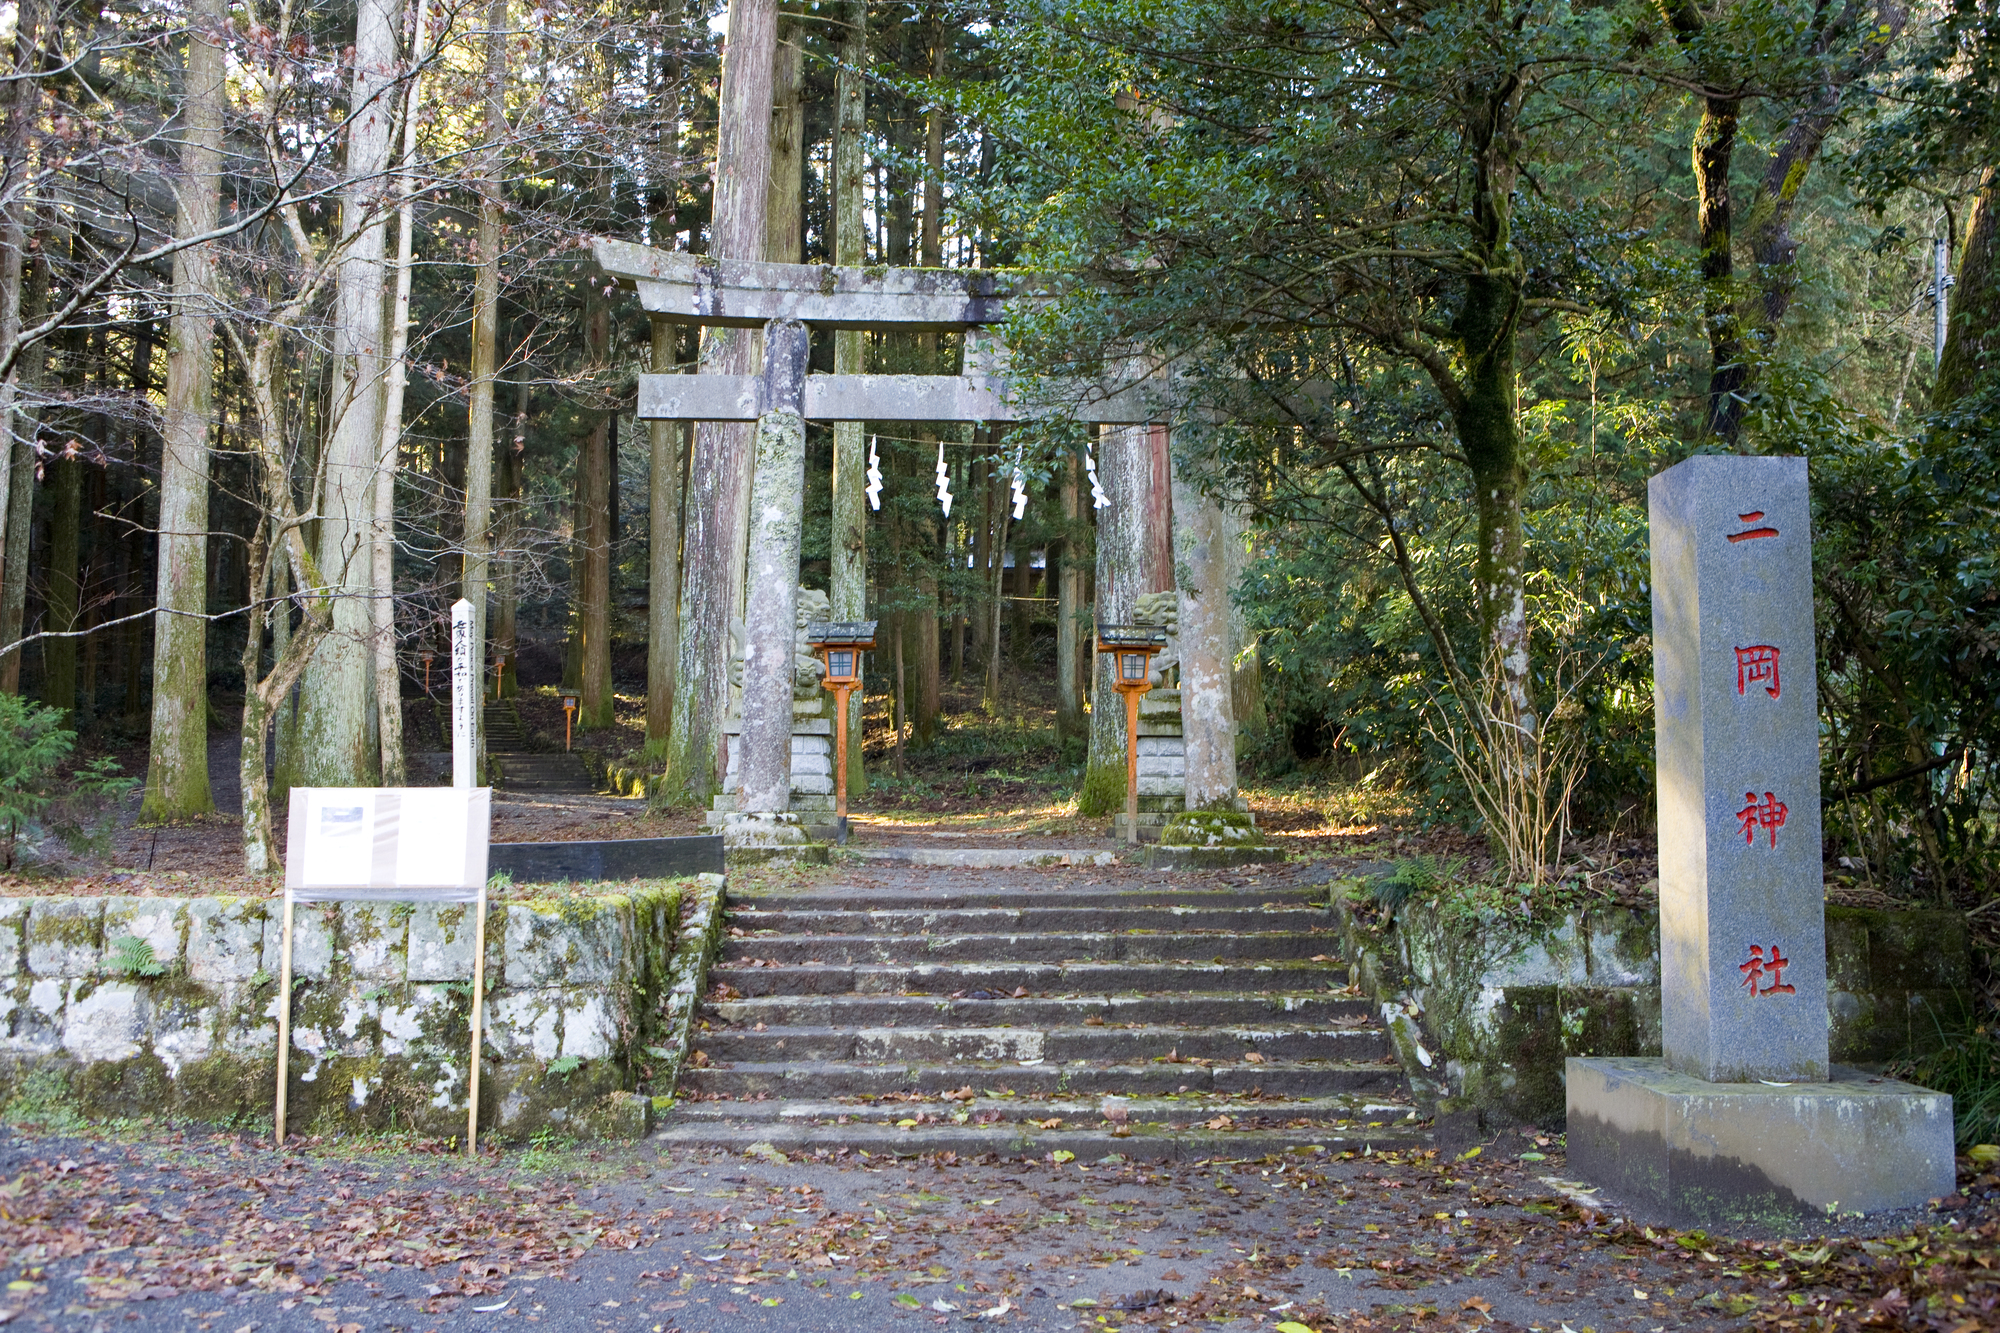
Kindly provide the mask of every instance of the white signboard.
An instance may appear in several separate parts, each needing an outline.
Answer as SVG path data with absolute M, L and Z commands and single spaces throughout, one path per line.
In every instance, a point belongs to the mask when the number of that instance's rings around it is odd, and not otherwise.
M 490 831 L 490 788 L 295 788 L 291 790 L 286 890 L 295 901 L 327 901 L 368 898 L 398 901 L 473 901 L 486 880 Z
M 476 902 L 468 1101 L 467 1152 L 476 1149 L 482 1033 L 491 788 L 292 788 L 290 792 L 281 970 L 278 1007 L 278 1060 L 274 1123 L 277 1145 L 285 1142 L 289 1064 L 294 904 L 301 902 L 371 900 Z M 465 695 L 458 690 L 456 641 L 454 659 L 454 704 Z M 469 615 L 469 602 L 457 605 Z
M 474 641 L 473 606 L 469 600 L 461 598 L 452 608 L 452 636 L 451 669 L 453 736 L 453 788 L 466 790 L 476 787 L 477 725 L 483 685 L 478 664 L 478 646 Z

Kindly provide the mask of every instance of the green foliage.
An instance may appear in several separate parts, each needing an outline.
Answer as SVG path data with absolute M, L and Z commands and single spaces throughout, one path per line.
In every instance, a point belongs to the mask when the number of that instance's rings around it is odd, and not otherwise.
M 1982 1024 L 1966 1029 L 1938 1030 L 1934 1049 L 1893 1066 L 1892 1073 L 1953 1097 L 1956 1138 L 1961 1150 L 1973 1145 L 2000 1143 L 2000 1039 L 1989 1026 Z
M 0 1112 L 0 1121 L 31 1128 L 47 1134 L 73 1134 L 88 1128 L 89 1122 L 79 1111 L 67 1078 L 60 1069 L 44 1066 L 28 1068 L 16 1085 L 12 1098 Z
M 1392 914 L 1412 898 L 1428 897 L 1442 892 L 1457 884 L 1464 875 L 1467 865 L 1466 858 L 1421 854 L 1397 862 L 1391 872 L 1372 881 L 1372 897 L 1387 913 Z
M 0 694 L 0 823 L 5 825 L 8 842 L 6 866 L 13 865 L 14 840 L 23 825 L 39 817 L 54 798 L 53 784 L 57 766 L 73 749 L 75 734 L 61 727 L 63 712 L 14 695 Z
M 140 785 L 140 778 L 123 775 L 119 763 L 107 757 L 101 757 L 72 772 L 68 786 L 59 792 L 44 812 L 44 823 L 73 855 L 103 856 L 108 850 L 110 838 L 116 827 L 116 804 Z
M 116 975 L 152 978 L 164 975 L 167 969 L 156 958 L 153 946 L 148 942 L 132 935 L 124 935 L 110 942 L 103 966 L 106 972 Z
M 521 1169 L 532 1172 L 547 1172 L 561 1169 L 565 1164 L 565 1155 L 575 1147 L 574 1138 L 557 1130 L 553 1126 L 544 1125 L 531 1136 L 529 1148 L 523 1152 L 520 1161 Z
M 1989 896 L 2000 879 L 2000 850 L 1989 814 L 2000 795 L 2000 433 L 1956 430 L 1954 421 L 1934 421 L 1914 436 L 1885 441 L 1875 427 L 1824 407 L 1813 429 L 1821 709 L 1826 726 L 1821 753 L 1828 839 L 1860 880 L 1945 906 L 1968 906 Z

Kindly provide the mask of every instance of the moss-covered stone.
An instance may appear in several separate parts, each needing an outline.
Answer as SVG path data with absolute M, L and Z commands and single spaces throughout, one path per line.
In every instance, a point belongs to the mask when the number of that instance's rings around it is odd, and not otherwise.
M 1607 908 L 1538 922 L 1469 908 L 1450 894 L 1407 902 L 1390 916 L 1354 908 L 1376 902 L 1367 882 L 1338 883 L 1329 897 L 1342 928 L 1355 982 L 1409 1022 L 1410 1031 L 1395 1046 L 1418 1094 L 1481 1109 L 1492 1117 L 1559 1126 L 1564 1115 L 1563 1062 L 1568 1056 L 1658 1056 L 1661 1046 L 1657 912 Z M 1962 919 L 1950 913 L 1869 911 L 1832 907 L 1827 909 L 1830 1039 L 1835 1062 L 1866 1065 L 1897 1058 L 1936 1040 L 1966 1003 L 1969 964 Z
M 1085 817 L 1100 817 L 1124 809 L 1127 791 L 1128 777 L 1126 767 L 1122 763 L 1117 765 L 1105 764 L 1088 765 L 1077 795 L 1078 814 Z
M 275 1031 L 280 903 L 250 899 L 148 900 L 116 900 L 118 927 L 154 944 L 164 966 L 158 976 L 81 971 L 79 948 L 102 951 L 103 900 L 0 901 L 0 922 L 24 923 L 0 939 L 15 946 L 9 979 L 0 980 L 0 1029 L 11 1031 L 10 1052 L 0 1056 L 0 1107 L 10 1103 L 27 1077 L 64 1090 L 60 1114 L 105 1117 L 161 1114 L 223 1124 L 269 1124 L 275 1089 Z M 510 906 L 489 927 L 487 1038 L 482 1066 L 482 1123 L 503 1137 L 525 1139 L 547 1125 L 573 1137 L 632 1130 L 631 1095 L 652 1060 L 647 1048 L 690 1011 L 671 1002 L 685 880 L 620 885 L 614 893 L 568 891 L 524 908 L 523 956 L 509 955 Z M 464 1131 L 471 1007 L 471 913 L 458 905 L 351 903 L 296 911 L 294 975 L 288 1124 L 295 1133 L 388 1129 L 450 1136 Z M 83 903 L 42 913 L 44 950 L 29 959 L 27 927 L 44 903 Z M 52 1115 L 39 1091 L 22 1104 L 37 1115 Z
M 1265 840 L 1248 813 L 1230 807 L 1183 811 L 1172 816 L 1161 832 L 1159 841 L 1162 846 L 1204 847 L 1244 847 L 1261 845 Z

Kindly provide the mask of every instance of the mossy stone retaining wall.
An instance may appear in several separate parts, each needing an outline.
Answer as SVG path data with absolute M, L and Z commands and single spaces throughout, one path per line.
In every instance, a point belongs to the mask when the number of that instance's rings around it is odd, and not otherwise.
M 0 1109 L 38 1072 L 59 1074 L 74 1112 L 89 1117 L 160 1115 L 212 1122 L 269 1126 L 274 1091 L 277 994 L 283 911 L 280 899 L 124 898 L 0 898 Z M 482 1130 L 521 1140 L 546 1127 L 580 1138 L 644 1133 L 647 1104 L 630 1094 L 650 1074 L 648 1048 L 667 1043 L 683 891 L 708 901 L 720 894 L 720 875 L 696 881 L 635 884 L 617 891 L 495 904 L 488 917 L 486 1029 L 482 1067 Z M 463 1133 L 466 1093 L 474 920 L 468 905 L 351 902 L 297 907 L 294 922 L 290 1124 L 300 1133 L 400 1128 L 441 1135 Z
M 1657 911 L 1608 908 L 1532 925 L 1493 914 L 1469 914 L 1421 902 L 1404 903 L 1387 927 L 1363 919 L 1337 884 L 1333 901 L 1360 984 L 1375 997 L 1414 1089 L 1445 1113 L 1471 1110 L 1489 1119 L 1561 1127 L 1564 1117 L 1563 1061 L 1569 1056 L 1659 1056 L 1662 1043 Z M 1835 1063 L 1871 1067 L 1923 1048 L 1963 1015 L 1970 991 L 1970 950 L 1962 916 L 1947 912 L 1827 907 L 1830 1051 Z

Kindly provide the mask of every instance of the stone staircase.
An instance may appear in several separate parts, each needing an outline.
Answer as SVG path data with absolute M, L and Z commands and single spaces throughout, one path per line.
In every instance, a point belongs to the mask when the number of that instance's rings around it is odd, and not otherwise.
M 1332 921 L 1301 886 L 1185 888 L 1187 877 L 1122 867 L 1079 874 L 910 868 L 890 890 L 833 886 L 732 898 L 729 940 L 715 968 L 677 1104 L 655 1137 L 669 1143 L 743 1149 L 761 1141 L 788 1150 L 940 1151 L 1175 1157 L 1248 1156 L 1320 1144 L 1332 1152 L 1420 1139 L 1424 1136 L 1384 1033 L 1336 960 Z
M 582 757 L 572 752 L 531 750 L 516 709 L 511 703 L 487 701 L 482 712 L 488 755 L 499 764 L 499 787 L 510 792 L 548 794 L 592 794 L 601 788 Z

